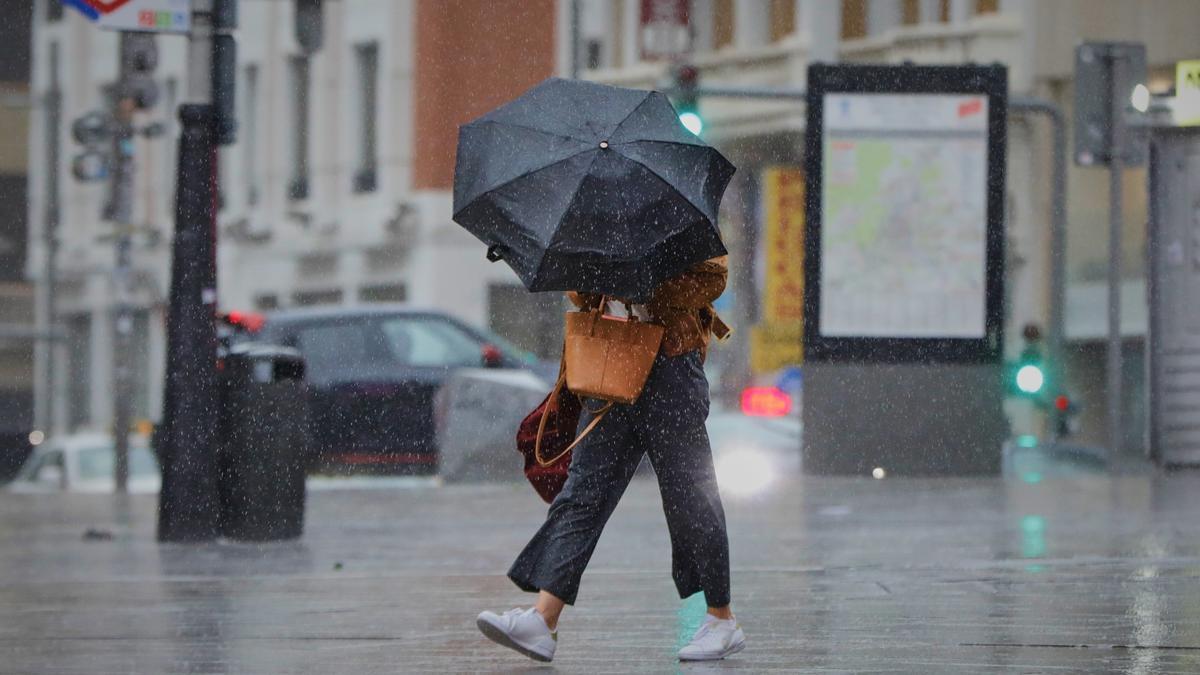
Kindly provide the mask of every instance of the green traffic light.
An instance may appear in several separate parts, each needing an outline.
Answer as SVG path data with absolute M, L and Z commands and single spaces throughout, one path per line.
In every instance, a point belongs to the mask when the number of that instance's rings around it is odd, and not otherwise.
M 683 126 L 695 135 L 699 135 L 703 129 L 703 121 L 699 114 L 693 111 L 685 111 L 679 113 L 679 119 Z
M 1031 364 L 1025 364 L 1019 368 L 1016 374 L 1016 385 L 1021 392 L 1028 394 L 1036 394 L 1041 391 L 1045 383 L 1045 377 L 1043 371 L 1039 366 Z

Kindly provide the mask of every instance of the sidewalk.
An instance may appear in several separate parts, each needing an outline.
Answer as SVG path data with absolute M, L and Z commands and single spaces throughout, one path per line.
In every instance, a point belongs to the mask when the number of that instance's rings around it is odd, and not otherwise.
M 543 672 L 592 673 L 737 671 L 962 673 L 971 672 L 1083 672 L 1200 673 L 1200 474 L 1054 476 L 1028 473 L 1013 479 L 865 479 L 789 478 L 764 497 L 726 501 L 732 541 L 734 606 L 749 637 L 747 651 L 723 663 L 680 667 L 672 655 L 704 613 L 702 599 L 679 602 L 671 585 L 668 536 L 653 478 L 636 478 L 600 543 L 576 607 L 563 615 L 558 658 L 547 668 L 488 643 L 473 627 L 476 612 L 530 602 L 502 574 L 546 511 L 524 484 L 311 491 L 306 535 L 298 544 L 163 546 L 154 543 L 155 498 L 0 496 L 0 673 L 256 673 Z

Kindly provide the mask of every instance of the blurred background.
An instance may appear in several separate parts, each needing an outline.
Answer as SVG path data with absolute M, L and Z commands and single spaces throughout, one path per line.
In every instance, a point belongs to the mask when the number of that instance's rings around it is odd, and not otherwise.
M 1197 56 L 1195 4 L 1186 0 L 1059 0 L 394 0 L 246 0 L 240 3 L 236 65 L 236 142 L 219 148 L 217 235 L 218 305 L 223 312 L 256 313 L 385 305 L 427 309 L 462 326 L 465 352 L 432 355 L 431 365 L 477 365 L 480 348 L 494 347 L 514 363 L 551 375 L 561 342 L 563 302 L 553 294 L 528 294 L 505 266 L 485 264 L 481 245 L 450 220 L 456 127 L 550 76 L 573 76 L 629 87 L 752 86 L 802 90 L 810 62 L 1000 63 L 1007 66 L 1011 95 L 1037 97 L 1060 107 L 1070 128 L 1075 90 L 1074 47 L 1087 39 L 1144 43 L 1147 87 L 1154 95 L 1172 91 L 1177 61 Z M 109 115 L 121 61 L 118 33 L 96 30 L 82 13 L 56 0 L 11 3 L 0 22 L 0 428 L 6 467 L 14 471 L 31 444 L 57 434 L 111 430 L 116 413 L 117 305 L 128 329 L 131 421 L 142 432 L 159 422 L 163 405 L 165 334 L 179 124 L 174 111 L 185 98 L 186 40 L 157 36 L 154 63 L 144 69 L 155 99 L 133 113 L 132 151 L 137 167 L 130 184 L 128 221 L 119 227 L 104 213 L 113 200 L 111 179 L 96 180 L 96 145 L 81 144 L 72 130 L 87 114 Z M 692 102 L 706 138 L 740 168 L 724 200 L 721 226 L 731 251 L 731 282 L 717 308 L 739 333 L 714 349 L 709 365 L 716 399 L 735 409 L 749 387 L 764 387 L 748 405 L 799 414 L 801 268 L 779 231 L 802 226 L 804 107 L 797 101 L 702 97 Z M 1061 362 L 1054 392 L 1069 395 L 1073 416 L 1068 430 L 1030 397 L 1013 396 L 1005 405 L 1013 439 L 1071 435 L 1080 446 L 1106 446 L 1107 172 L 1069 163 Z M 1005 349 L 1010 361 L 1020 360 L 1028 326 L 1046 333 L 1052 300 L 1052 129 L 1035 115 L 1010 114 L 1007 141 Z M 1123 437 L 1113 452 L 1139 457 L 1146 453 L 1146 170 L 1138 164 L 1123 170 L 1124 210 L 1120 267 Z M 309 341 L 337 349 L 338 336 L 316 335 Z

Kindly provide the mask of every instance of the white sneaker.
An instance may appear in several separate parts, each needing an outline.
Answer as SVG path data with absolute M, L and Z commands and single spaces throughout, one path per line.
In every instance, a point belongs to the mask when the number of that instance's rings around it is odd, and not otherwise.
M 678 652 L 679 661 L 696 661 L 719 660 L 742 651 L 745 646 L 745 635 L 735 619 L 720 620 L 710 614 L 688 644 Z
M 494 612 L 486 611 L 480 613 L 477 619 L 477 626 L 486 637 L 499 644 L 519 652 L 535 660 L 547 662 L 551 661 L 555 653 L 557 641 L 557 632 L 550 631 L 543 617 L 536 609 L 532 607 L 528 609 L 515 608 L 498 615 Z

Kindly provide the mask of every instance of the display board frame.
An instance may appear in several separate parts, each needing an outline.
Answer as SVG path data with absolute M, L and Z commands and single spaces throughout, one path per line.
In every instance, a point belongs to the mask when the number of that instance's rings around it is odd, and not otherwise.
M 806 360 L 853 362 L 914 363 L 994 363 L 1002 359 L 1003 343 L 1005 171 L 1008 88 L 1005 66 L 953 66 L 813 64 L 808 69 L 805 157 L 806 177 L 805 301 L 804 347 Z M 987 96 L 986 219 L 984 263 L 984 331 L 981 337 L 834 336 L 822 334 L 821 321 L 823 251 L 824 105 L 827 94 L 934 94 Z

